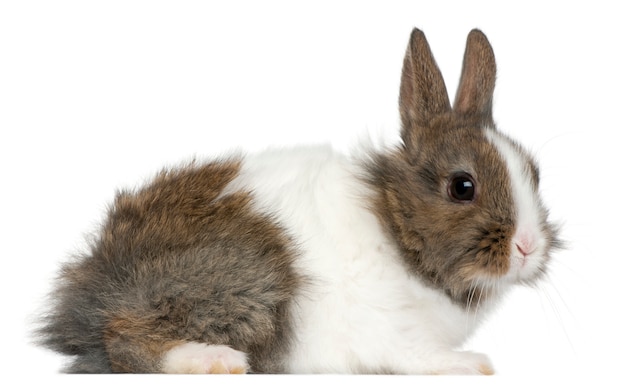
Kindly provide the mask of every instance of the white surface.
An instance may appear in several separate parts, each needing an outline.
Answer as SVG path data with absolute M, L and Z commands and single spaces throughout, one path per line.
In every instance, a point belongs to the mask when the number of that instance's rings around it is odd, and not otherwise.
M 235 147 L 253 151 L 271 145 L 329 142 L 341 149 L 350 147 L 364 131 L 392 139 L 399 129 L 396 107 L 402 57 L 413 25 L 424 30 L 453 96 L 458 79 L 467 31 L 477 26 L 487 34 L 494 48 L 499 69 L 494 115 L 500 127 L 534 151 L 541 162 L 545 201 L 562 227 L 569 249 L 555 255 L 549 279 L 538 289 L 519 288 L 467 346 L 490 355 L 501 380 L 549 376 L 612 375 L 621 369 L 625 318 L 621 310 L 624 299 L 623 195 L 626 185 L 621 174 L 625 74 L 623 11 L 617 3 L 598 1 L 591 3 L 525 1 L 522 5 L 500 2 L 309 2 L 229 2 L 227 6 L 206 2 L 123 1 L 98 2 L 72 1 L 8 1 L 0 3 L 0 232 L 3 246 L 2 293 L 3 372 L 43 376 L 57 372 L 62 359 L 29 344 L 29 322 L 39 308 L 60 262 L 83 245 L 83 236 L 95 228 L 116 188 L 135 186 L 164 166 L 223 152 Z M 138 381 L 122 375 L 120 381 Z

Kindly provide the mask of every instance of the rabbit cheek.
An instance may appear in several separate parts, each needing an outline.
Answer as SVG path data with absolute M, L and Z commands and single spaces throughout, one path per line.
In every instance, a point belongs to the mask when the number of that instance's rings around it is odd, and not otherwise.
M 479 242 L 478 247 L 478 251 L 472 268 L 474 276 L 479 275 L 493 277 L 497 277 L 505 275 L 508 271 L 510 267 L 510 253 L 511 235 L 512 229 L 502 226 L 498 226 Z
M 514 229 L 513 224 L 494 223 L 482 230 L 482 233 L 476 242 L 474 248 L 459 258 L 455 268 L 456 274 L 451 277 L 450 285 L 453 289 L 451 292 L 454 299 L 465 306 L 475 306 L 480 300 L 485 300 L 493 294 L 491 284 L 505 278 L 511 269 L 510 247 Z M 476 287 L 480 287 L 480 295 L 475 295 Z

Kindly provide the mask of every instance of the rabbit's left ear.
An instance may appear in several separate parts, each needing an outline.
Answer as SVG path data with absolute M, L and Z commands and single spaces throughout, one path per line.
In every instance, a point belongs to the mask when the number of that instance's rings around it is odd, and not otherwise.
M 450 104 L 443 77 L 436 63 L 424 34 L 420 29 L 413 29 L 404 59 L 400 89 L 399 106 L 402 123 L 402 137 L 405 144 L 412 142 L 412 137 L 419 131 L 428 125 L 432 118 L 451 110 Z
M 474 29 L 468 35 L 461 76 L 454 103 L 454 111 L 463 115 L 475 116 L 484 121 L 492 122 L 492 102 L 495 85 L 496 75 L 496 68 L 495 57 L 491 46 L 487 38 L 481 31 Z

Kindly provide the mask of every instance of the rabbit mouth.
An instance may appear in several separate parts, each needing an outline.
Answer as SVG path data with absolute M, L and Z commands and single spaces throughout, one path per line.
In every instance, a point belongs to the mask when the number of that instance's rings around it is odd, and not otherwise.
M 558 229 L 553 225 L 546 222 L 541 230 L 535 234 L 522 227 L 516 233 L 513 239 L 510 259 L 511 265 L 508 272 L 504 278 L 516 283 L 527 284 L 532 284 L 547 273 L 547 266 L 551 258 L 551 252 L 562 248 L 562 243 L 558 237 Z
M 517 250 L 508 256 L 509 264 L 507 271 L 503 274 L 493 274 L 486 270 L 481 270 L 473 269 L 472 274 L 468 276 L 464 279 L 465 290 L 447 290 L 448 295 L 458 304 L 468 309 L 475 309 L 479 307 L 483 307 L 500 299 L 502 294 L 514 285 L 527 285 L 531 286 L 546 274 L 546 264 L 549 259 L 548 254 L 536 250 L 529 254 L 524 255 Z
M 455 292 L 461 295 L 455 299 L 469 307 L 475 306 L 476 301 L 482 301 L 513 285 L 531 285 L 541 278 L 546 274 L 551 252 L 559 243 L 555 236 L 556 232 L 531 231 L 528 226 L 519 226 L 516 231 L 506 231 L 490 232 L 488 236 L 483 236 L 472 253 L 463 257 L 458 269 L 458 277 L 462 277 L 463 284 L 459 282 L 457 287 L 453 276 L 450 281 L 452 288 L 451 293 Z M 455 285 L 458 289 L 454 289 Z
M 547 274 L 547 268 L 552 250 L 560 247 L 560 241 L 550 238 L 541 237 L 529 239 L 522 236 L 517 235 L 521 233 L 518 231 L 509 244 L 509 250 L 506 254 L 498 255 L 492 254 L 488 257 L 491 263 L 488 268 L 478 266 L 471 269 L 466 269 L 465 273 L 467 277 L 466 282 L 470 282 L 470 285 L 474 285 L 478 282 L 484 286 L 488 286 L 495 285 L 499 286 L 518 285 L 531 285 Z M 481 257 L 476 257 L 478 261 Z

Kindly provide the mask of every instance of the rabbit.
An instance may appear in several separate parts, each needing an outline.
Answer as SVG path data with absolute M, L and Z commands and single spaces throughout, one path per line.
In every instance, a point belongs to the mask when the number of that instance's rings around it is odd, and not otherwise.
M 539 194 L 539 172 L 536 162 L 518 143 L 498 131 L 491 114 L 496 75 L 494 53 L 485 35 L 475 28 L 468 35 L 459 87 L 451 106 L 444 83 L 423 31 L 413 29 L 403 63 L 399 97 L 400 143 L 351 155 L 340 154 L 327 145 L 270 150 L 254 154 L 237 154 L 162 170 L 145 187 L 119 191 L 88 251 L 63 264 L 38 331 L 40 345 L 72 357 L 64 372 L 75 373 L 350 373 L 425 374 L 493 374 L 495 369 L 487 355 L 459 349 L 514 285 L 531 285 L 546 275 L 552 253 L 561 246 L 557 231 Z

